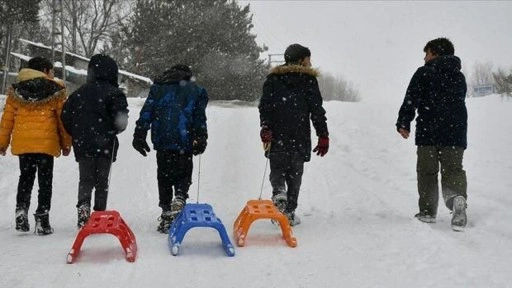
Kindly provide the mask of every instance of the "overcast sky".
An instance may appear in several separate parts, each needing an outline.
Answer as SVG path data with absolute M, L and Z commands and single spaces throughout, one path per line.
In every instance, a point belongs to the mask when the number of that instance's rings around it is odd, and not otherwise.
M 237 1 L 243 6 L 250 4 L 254 26 L 253 33 L 258 35 L 257 41 L 268 46 L 271 54 L 283 53 L 287 46 L 292 43 L 299 43 L 311 49 L 313 65 L 322 71 L 341 76 L 354 83 L 360 92 L 364 101 L 401 101 L 411 76 L 419 66 L 423 65 L 423 48 L 429 40 L 439 37 L 447 37 L 455 44 L 455 54 L 461 58 L 465 74 L 469 78 L 475 63 L 491 62 L 494 68 L 512 69 L 512 1 L 506 1 L 316 1 L 263 1 Z

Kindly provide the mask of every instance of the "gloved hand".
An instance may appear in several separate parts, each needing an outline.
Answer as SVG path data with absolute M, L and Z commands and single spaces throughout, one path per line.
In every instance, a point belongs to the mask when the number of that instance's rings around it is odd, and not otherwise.
M 273 137 L 271 129 L 267 126 L 262 126 L 261 128 L 260 135 L 261 141 L 264 143 L 268 143 L 272 141 Z
M 192 143 L 192 151 L 193 155 L 199 155 L 203 153 L 204 153 L 205 150 L 207 145 L 207 138 L 204 136 L 199 136 L 194 139 Z
M 65 156 L 69 156 L 71 149 L 69 148 L 63 148 L 62 151 L 62 155 Z
M 148 144 L 144 138 L 142 138 L 134 137 L 132 144 L 133 148 L 136 150 L 145 157 L 147 156 L 146 152 L 150 152 L 150 148 L 148 145 Z
M 317 146 L 312 151 L 318 153 L 316 154 L 322 157 L 328 152 L 329 148 L 329 138 L 327 137 L 319 137 Z

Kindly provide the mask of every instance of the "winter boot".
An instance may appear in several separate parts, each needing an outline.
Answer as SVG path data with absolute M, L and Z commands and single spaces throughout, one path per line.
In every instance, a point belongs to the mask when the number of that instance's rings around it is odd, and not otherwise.
M 434 214 L 433 216 L 429 214 L 425 211 L 423 211 L 413 216 L 415 217 L 419 220 L 425 223 L 436 223 L 436 217 Z
M 34 214 L 35 220 L 35 229 L 34 233 L 35 233 L 41 236 L 46 235 L 52 234 L 54 231 L 52 227 L 50 225 L 49 218 L 49 214 L 50 213 L 47 212 L 40 214 Z
M 157 226 L 157 231 L 161 233 L 168 233 L 170 226 L 173 220 L 172 213 L 170 210 L 164 210 L 166 211 L 162 211 L 162 213 L 160 217 L 158 219 L 160 222 L 158 228 Z
M 179 213 L 181 212 L 185 205 L 185 200 L 180 197 L 177 197 L 172 201 L 171 206 L 171 211 L 172 221 L 174 221 Z
M 274 205 L 280 212 L 284 214 L 286 209 L 287 203 L 287 197 L 286 193 L 280 193 L 272 196 L 272 201 Z
M 28 217 L 28 209 L 27 209 L 20 207 L 16 207 L 15 214 L 15 219 L 16 227 L 15 227 L 17 231 L 26 232 L 30 231 L 30 227 Z
M 288 220 L 290 226 L 295 226 L 300 224 L 301 222 L 300 218 L 297 216 L 296 216 L 294 211 L 289 211 L 291 212 L 286 212 L 285 215 L 287 216 Z
M 77 220 L 78 218 L 77 224 L 77 228 L 80 229 L 86 224 L 89 219 L 90 215 L 90 206 L 85 204 L 83 204 L 77 208 Z
M 463 231 L 467 223 L 466 206 L 466 201 L 464 197 L 462 196 L 456 196 L 453 200 L 453 205 L 452 212 L 453 214 L 451 222 L 452 229 L 455 231 Z

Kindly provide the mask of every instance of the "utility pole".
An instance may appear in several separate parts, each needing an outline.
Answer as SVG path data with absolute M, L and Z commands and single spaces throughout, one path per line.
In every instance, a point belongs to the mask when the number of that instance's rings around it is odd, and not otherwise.
M 52 0 L 52 36 L 51 43 L 52 53 L 51 51 L 52 62 L 55 63 L 56 59 L 55 54 L 56 46 L 60 45 L 61 49 L 62 79 L 65 83 L 66 80 L 66 72 L 65 68 L 66 64 L 65 58 L 66 52 L 65 53 L 64 36 L 63 32 L 64 30 L 64 19 L 63 4 L 63 0 Z M 58 17 L 60 20 L 60 30 L 57 26 L 57 21 Z
M 267 65 L 269 69 L 272 67 L 272 63 L 278 63 L 280 64 L 284 62 L 284 54 L 268 54 L 268 63 Z M 271 58 L 275 57 L 273 58 L 277 57 L 281 59 L 278 60 L 274 60 Z
M 4 66 L 3 73 L 2 90 L 1 88 L 2 94 L 5 94 L 5 91 L 7 83 L 7 79 L 9 71 L 10 58 L 11 48 L 11 42 L 12 24 L 8 24 L 7 29 L 7 38 L 6 53 L 5 62 Z

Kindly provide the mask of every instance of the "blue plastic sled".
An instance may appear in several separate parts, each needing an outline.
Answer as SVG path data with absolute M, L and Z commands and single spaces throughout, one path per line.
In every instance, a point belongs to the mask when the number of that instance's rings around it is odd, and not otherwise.
M 172 224 L 169 230 L 168 243 L 171 253 L 174 256 L 178 255 L 180 247 L 185 235 L 191 228 L 198 227 L 210 227 L 216 229 L 218 232 L 222 241 L 222 245 L 225 251 L 228 256 L 235 256 L 235 250 L 229 238 L 225 228 L 220 219 L 216 217 L 212 207 L 208 204 L 194 204 L 186 204 L 175 220 Z

